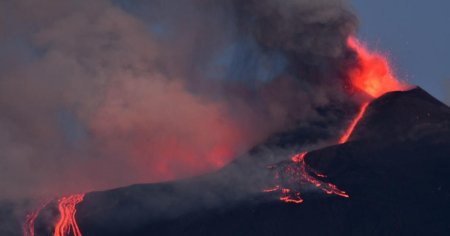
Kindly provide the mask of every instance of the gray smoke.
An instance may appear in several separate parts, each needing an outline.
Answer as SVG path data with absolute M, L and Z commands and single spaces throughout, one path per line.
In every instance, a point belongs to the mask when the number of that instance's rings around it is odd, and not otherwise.
M 306 0 L 238 0 L 228 1 L 206 0 L 175 1 L 75 0 L 5 0 L 0 2 L 0 151 L 0 198 L 32 196 L 47 196 L 104 189 L 137 183 L 155 182 L 196 175 L 219 168 L 274 133 L 289 129 L 298 124 L 322 119 L 315 109 L 348 99 L 344 92 L 346 82 L 345 71 L 353 62 L 351 51 L 346 46 L 346 38 L 355 30 L 356 20 L 343 1 L 335 0 L 310 1 Z

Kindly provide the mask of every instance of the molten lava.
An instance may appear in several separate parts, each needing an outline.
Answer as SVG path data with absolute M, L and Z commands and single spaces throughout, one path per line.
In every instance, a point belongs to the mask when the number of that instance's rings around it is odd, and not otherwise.
M 282 189 L 282 194 L 283 194 L 280 198 L 280 200 L 288 203 L 294 203 L 298 204 L 303 202 L 304 201 L 301 197 L 299 192 L 295 192 L 294 194 L 291 194 L 291 190 L 287 188 L 283 188 L 285 189 Z
M 81 232 L 78 225 L 75 217 L 77 204 L 83 201 L 84 197 L 84 194 L 77 194 L 65 197 L 62 197 L 58 202 L 58 207 L 60 214 L 60 218 L 55 227 L 54 236 L 64 236 L 69 235 L 71 231 L 74 236 L 82 236 Z
M 356 117 L 352 122 L 342 137 L 340 138 L 339 143 L 339 144 L 343 144 L 347 142 L 349 139 L 355 128 L 364 115 L 366 111 L 368 106 L 369 106 L 369 102 L 367 102 L 362 105 L 358 114 Z
M 339 189 L 335 185 L 319 180 L 319 177 L 323 179 L 327 177 L 326 176 L 312 169 L 307 166 L 304 160 L 308 153 L 304 152 L 299 154 L 294 155 L 291 159 L 296 165 L 289 164 L 285 166 L 278 167 L 276 174 L 276 179 L 280 178 L 288 183 L 288 186 L 275 185 L 275 187 L 262 190 L 267 193 L 279 191 L 281 193 L 280 200 L 287 203 L 301 203 L 304 201 L 301 197 L 301 189 L 305 187 L 312 186 L 321 190 L 327 194 L 332 195 L 336 195 L 347 198 L 350 196 L 347 193 Z
M 378 53 L 369 52 L 367 48 L 354 37 L 349 37 L 347 43 L 349 48 L 353 49 L 356 52 L 358 61 L 358 66 L 350 70 L 349 74 L 352 85 L 368 94 L 374 98 L 376 98 L 388 92 L 405 90 L 408 86 L 396 79 L 386 57 Z
M 263 192 L 269 193 L 270 192 L 274 192 L 280 190 L 280 186 L 278 185 L 277 185 L 272 188 L 264 189 Z
M 76 213 L 76 207 L 79 203 L 83 201 L 85 194 L 76 194 L 72 195 L 63 197 L 58 200 L 58 208 L 60 216 L 58 221 L 55 226 L 54 236 L 66 236 L 70 235 L 77 236 L 82 236 L 81 232 L 75 217 Z M 23 228 L 24 236 L 35 236 L 35 222 L 40 213 L 51 201 L 45 201 L 39 208 L 32 212 L 27 215 Z

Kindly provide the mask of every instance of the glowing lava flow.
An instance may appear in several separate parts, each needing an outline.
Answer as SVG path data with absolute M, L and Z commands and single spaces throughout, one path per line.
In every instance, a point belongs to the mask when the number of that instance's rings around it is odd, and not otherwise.
M 343 197 L 347 198 L 350 196 L 345 192 L 341 190 L 340 190 L 334 185 L 330 183 L 325 183 L 312 176 L 308 173 L 307 166 L 304 160 L 304 159 L 308 153 L 306 152 L 301 154 L 300 155 L 297 159 L 296 157 L 294 162 L 300 163 L 301 173 L 303 173 L 303 178 L 309 183 L 314 185 L 314 186 L 319 188 L 325 192 L 330 195 L 334 194 Z M 326 178 L 326 176 L 311 169 L 311 171 L 315 176 L 323 178 Z
M 55 226 L 54 236 L 66 236 L 70 235 L 77 236 L 82 236 L 81 232 L 78 225 L 75 217 L 77 204 L 83 201 L 85 194 L 77 194 L 63 197 L 58 200 L 58 208 L 60 216 L 59 220 Z M 23 228 L 23 232 L 25 236 L 35 236 L 35 222 L 40 213 L 51 201 L 45 201 L 39 208 L 32 212 L 27 215 L 25 221 Z
M 369 102 L 365 102 L 361 107 L 359 112 L 357 116 L 353 121 L 339 141 L 339 144 L 343 144 L 347 142 L 349 139 L 355 128 L 364 115 L 366 111 L 368 106 L 369 106 Z
M 358 61 L 358 66 L 350 70 L 349 74 L 352 85 L 368 94 L 374 98 L 377 98 L 388 92 L 404 90 L 408 88 L 407 84 L 403 83 L 396 79 L 387 59 L 382 54 L 371 52 L 361 43 L 355 37 L 349 37 L 347 43 L 348 47 L 352 49 L 356 52 Z
M 312 169 L 307 166 L 304 160 L 308 153 L 304 151 L 304 153 L 297 154 L 292 157 L 291 161 L 297 164 L 295 165 L 289 164 L 285 166 L 278 167 L 280 171 L 276 173 L 276 179 L 283 178 L 281 179 L 287 180 L 288 183 L 297 183 L 293 185 L 287 186 L 276 185 L 275 187 L 263 190 L 263 192 L 269 193 L 272 192 L 281 192 L 280 200 L 287 203 L 296 203 L 298 204 L 304 201 L 301 196 L 300 189 L 306 186 L 313 186 L 323 191 L 327 194 L 331 195 L 335 195 L 347 198 L 350 196 L 346 192 L 339 189 L 335 185 L 319 180 L 319 178 L 325 179 L 326 176 Z
M 374 99 L 388 92 L 405 90 L 408 86 L 395 78 L 389 65 L 388 60 L 378 53 L 372 53 L 366 48 L 355 38 L 349 36 L 348 43 L 348 47 L 354 50 L 357 55 L 358 63 L 358 67 L 354 68 L 349 71 L 349 76 L 353 86 L 369 95 Z M 336 195 L 347 198 L 350 196 L 347 193 L 337 188 L 337 186 L 330 183 L 326 183 L 320 180 L 326 178 L 326 176 L 308 167 L 304 160 L 308 153 L 306 152 L 295 155 L 291 158 L 293 163 L 298 163 L 298 165 L 280 166 L 281 172 L 277 170 L 275 179 L 282 177 L 287 180 L 289 187 L 279 185 L 262 191 L 267 192 L 273 192 L 277 191 L 281 192 L 280 200 L 289 203 L 302 203 L 303 201 L 300 194 L 300 190 L 306 185 L 311 185 L 321 190 L 330 195 Z M 364 116 L 370 104 L 370 101 L 362 104 L 358 113 L 343 135 L 339 140 L 339 144 L 347 143 L 357 125 Z
M 76 211 L 76 205 L 83 201 L 85 194 L 76 194 L 66 197 L 62 197 L 58 202 L 58 207 L 60 214 L 60 218 L 55 227 L 54 236 L 62 236 L 69 235 L 71 231 L 74 236 L 82 236 L 81 232 L 78 225 L 75 217 Z

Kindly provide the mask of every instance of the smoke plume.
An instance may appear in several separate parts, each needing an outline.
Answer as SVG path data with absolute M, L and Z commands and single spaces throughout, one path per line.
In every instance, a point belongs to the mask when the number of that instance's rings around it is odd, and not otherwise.
M 356 19 L 346 6 L 345 1 L 333 0 L 310 1 L 306 0 L 234 0 L 146 1 L 104 0 L 93 1 L 23 0 L 6 0 L 0 2 L 0 187 L 0 198 L 53 195 L 111 188 L 136 183 L 156 182 L 196 175 L 222 167 L 238 155 L 277 132 L 289 129 L 298 124 L 321 119 L 316 109 L 348 99 L 344 91 L 347 68 L 355 62 L 352 52 L 346 45 L 346 39 L 356 28 Z

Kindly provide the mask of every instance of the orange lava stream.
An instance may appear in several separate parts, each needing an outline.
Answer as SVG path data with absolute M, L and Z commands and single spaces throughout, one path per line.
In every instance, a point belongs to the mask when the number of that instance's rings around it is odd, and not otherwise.
M 82 236 L 81 232 L 77 223 L 75 215 L 76 215 L 76 205 L 83 201 L 85 194 L 77 194 L 65 197 L 62 197 L 58 202 L 58 209 L 60 213 L 60 218 L 55 227 L 54 236 L 64 236 L 69 235 L 71 231 L 74 236 Z
M 334 194 L 343 197 L 347 198 L 350 196 L 344 191 L 340 190 L 334 185 L 330 183 L 325 183 L 313 177 L 314 176 L 309 175 L 306 169 L 306 164 L 304 160 L 304 157 L 306 157 L 307 153 L 306 152 L 303 156 L 303 160 L 302 158 L 300 162 L 301 166 L 301 171 L 303 174 L 303 176 L 306 180 L 308 182 L 319 188 L 325 192 L 330 195 Z M 314 174 L 318 175 L 315 171 Z
M 339 144 L 343 144 L 347 142 L 352 134 L 355 128 L 364 115 L 370 103 L 368 102 L 367 102 L 362 105 L 358 114 L 347 129 L 343 136 L 340 138 L 339 143 Z
M 270 192 L 274 192 L 280 190 L 280 186 L 278 185 L 277 185 L 272 188 L 264 189 L 263 192 L 269 193 Z
M 291 194 L 292 191 L 291 190 L 287 188 L 283 188 L 282 190 L 282 194 L 283 194 L 280 198 L 280 200 L 285 202 L 288 203 L 294 203 L 299 204 L 303 202 L 304 201 L 301 197 L 299 192 L 295 192 L 294 194 Z

